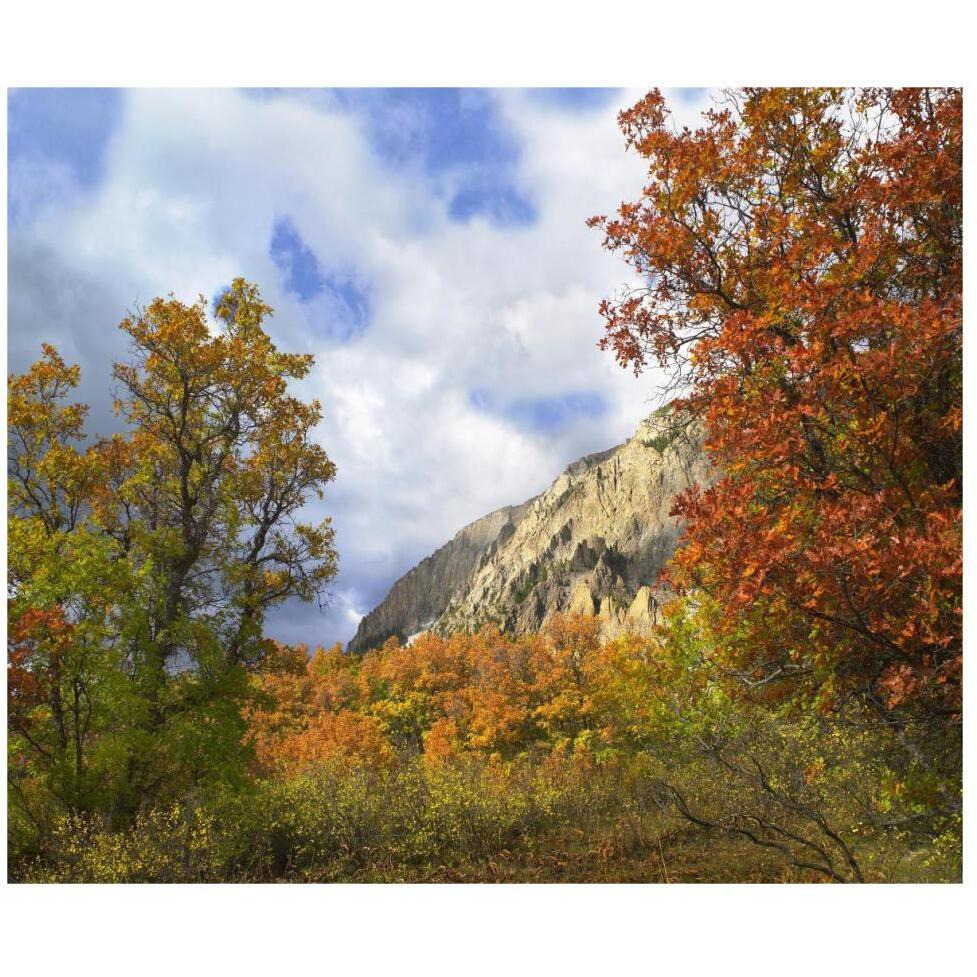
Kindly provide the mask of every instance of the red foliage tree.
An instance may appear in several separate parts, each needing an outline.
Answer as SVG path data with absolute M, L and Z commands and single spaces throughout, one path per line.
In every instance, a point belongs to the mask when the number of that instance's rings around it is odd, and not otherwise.
M 676 508 L 688 521 L 687 540 L 671 572 L 678 585 L 706 592 L 715 610 L 725 663 L 747 681 L 787 692 L 801 684 L 830 704 L 849 691 L 866 694 L 883 707 L 914 705 L 953 718 L 960 709 L 962 529 L 962 99 L 959 90 L 748 89 L 725 94 L 695 131 L 673 128 L 662 94 L 654 91 L 619 117 L 628 145 L 648 160 L 648 182 L 638 202 L 622 204 L 617 217 L 590 220 L 605 232 L 605 247 L 623 256 L 644 282 L 600 306 L 607 330 L 601 344 L 637 373 L 653 362 L 666 369 L 679 406 L 706 422 L 707 446 L 724 476 L 711 489 L 684 494 Z

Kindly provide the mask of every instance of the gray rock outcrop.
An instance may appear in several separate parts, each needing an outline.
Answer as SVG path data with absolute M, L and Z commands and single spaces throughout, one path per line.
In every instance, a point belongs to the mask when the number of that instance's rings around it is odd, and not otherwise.
M 348 651 L 360 652 L 379 645 L 392 635 L 406 642 L 419 631 L 429 627 L 441 616 L 453 596 L 464 590 L 475 564 L 492 546 L 510 535 L 529 507 L 528 502 L 518 506 L 508 506 L 484 516 L 460 530 L 453 539 L 426 558 L 396 581 L 383 601 L 361 620 L 356 633 L 348 645 Z
M 633 438 L 609 450 L 587 456 L 568 466 L 547 490 L 519 506 L 503 508 L 462 529 L 455 538 L 396 582 L 385 600 L 363 619 L 349 649 L 360 652 L 395 634 L 404 639 L 429 626 L 444 632 L 474 629 L 489 621 L 515 634 L 538 630 L 553 614 L 564 612 L 597 615 L 605 640 L 626 632 L 644 632 L 654 624 L 662 595 L 655 590 L 658 574 L 674 551 L 681 531 L 680 520 L 670 514 L 676 495 L 694 484 L 706 485 L 715 477 L 703 451 L 700 428 L 665 408 L 644 419 Z

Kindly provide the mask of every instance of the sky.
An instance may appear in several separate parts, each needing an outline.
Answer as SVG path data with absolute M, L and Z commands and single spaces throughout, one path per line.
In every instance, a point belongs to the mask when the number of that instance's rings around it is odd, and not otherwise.
M 89 432 L 106 435 L 119 426 L 112 410 L 112 362 L 126 358 L 126 340 L 116 326 L 130 309 L 169 292 L 185 302 L 216 295 L 237 275 L 256 282 L 275 314 L 266 327 L 280 349 L 315 353 L 316 367 L 295 392 L 321 400 L 325 416 L 316 433 L 339 472 L 308 517 L 332 517 L 341 567 L 324 610 L 293 602 L 271 613 L 266 630 L 279 640 L 326 646 L 347 640 L 396 579 L 469 522 L 503 505 L 518 503 L 545 489 L 569 462 L 624 441 L 657 403 L 658 381 L 653 371 L 637 379 L 596 346 L 602 332 L 598 303 L 631 281 L 625 263 L 601 249 L 601 235 L 584 222 L 638 196 L 646 173 L 639 157 L 626 151 L 615 117 L 643 93 L 613 89 L 342 89 L 338 90 L 20 89 L 8 92 L 8 366 L 15 373 L 35 360 L 45 340 L 82 368 L 80 398 L 90 405 Z M 709 99 L 704 89 L 666 91 L 679 124 L 693 124 Z

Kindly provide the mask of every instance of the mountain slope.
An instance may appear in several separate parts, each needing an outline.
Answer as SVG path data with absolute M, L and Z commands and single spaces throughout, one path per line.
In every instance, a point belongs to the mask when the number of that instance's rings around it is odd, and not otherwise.
M 393 634 L 403 640 L 434 623 L 444 611 L 452 597 L 463 590 L 477 561 L 494 543 L 510 534 L 526 512 L 530 501 L 518 506 L 508 506 L 484 516 L 460 530 L 453 539 L 426 558 L 396 581 L 383 601 L 362 619 L 355 635 L 348 645 L 350 651 L 361 652 L 380 644 Z
M 675 496 L 693 484 L 707 484 L 712 477 L 698 430 L 664 409 L 643 420 L 634 436 L 623 444 L 572 463 L 546 491 L 518 506 L 503 508 L 465 527 L 453 539 L 397 581 L 384 601 L 364 618 L 348 649 L 361 652 L 394 634 L 403 639 L 431 625 L 445 631 L 472 629 L 489 620 L 514 633 L 536 630 L 557 612 L 598 614 L 605 638 L 625 629 L 639 631 L 653 623 L 657 605 L 652 587 L 659 571 L 673 552 L 681 529 L 680 520 L 669 515 Z

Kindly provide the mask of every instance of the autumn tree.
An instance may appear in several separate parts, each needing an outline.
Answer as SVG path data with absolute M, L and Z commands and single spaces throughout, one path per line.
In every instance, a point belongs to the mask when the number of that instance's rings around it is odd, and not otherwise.
M 171 297 L 155 301 L 120 324 L 131 339 L 130 361 L 116 365 L 117 409 L 125 423 L 125 432 L 82 447 L 84 406 L 64 403 L 79 375 L 50 347 L 29 372 L 8 381 L 9 558 L 11 727 L 20 754 L 11 774 L 22 788 L 36 774 L 69 809 L 101 807 L 116 819 L 165 795 L 200 785 L 238 763 L 243 727 L 240 705 L 248 693 L 248 673 L 259 669 L 274 647 L 262 634 L 265 613 L 287 599 L 320 600 L 337 567 L 329 519 L 314 524 L 301 519 L 302 508 L 335 476 L 334 466 L 314 437 L 322 409 L 289 393 L 289 383 L 308 376 L 313 357 L 279 352 L 262 327 L 271 312 L 254 286 L 238 278 L 215 304 L 216 327 L 208 320 L 206 303 L 186 305 Z M 85 773 L 99 754 L 98 775 Z
M 44 789 L 69 811 L 95 804 L 106 779 L 113 745 L 105 738 L 93 749 L 92 734 L 109 724 L 111 712 L 124 713 L 122 688 L 111 680 L 113 666 L 111 606 L 127 576 L 114 544 L 91 519 L 91 501 L 101 474 L 93 451 L 82 449 L 85 406 L 64 403 L 79 380 L 79 368 L 66 365 L 53 347 L 45 345 L 42 358 L 25 374 L 8 379 L 8 722 L 11 735 L 10 796 L 37 817 L 37 799 L 29 795 L 39 786 L 30 774 L 43 771 Z
M 674 128 L 663 96 L 655 90 L 619 117 L 627 145 L 648 161 L 648 179 L 639 199 L 590 222 L 605 233 L 605 247 L 625 258 L 642 283 L 601 304 L 606 330 L 602 345 L 638 374 L 652 363 L 666 369 L 678 407 L 706 423 L 707 447 L 723 475 L 712 488 L 682 495 L 675 510 L 688 522 L 687 538 L 671 573 L 676 583 L 703 596 L 718 637 L 717 660 L 746 687 L 771 696 L 814 695 L 827 710 L 855 694 L 894 716 L 920 712 L 943 723 L 957 723 L 961 704 L 962 354 L 962 98 L 958 89 L 748 89 L 724 94 L 695 130 Z

